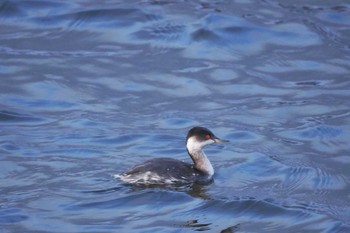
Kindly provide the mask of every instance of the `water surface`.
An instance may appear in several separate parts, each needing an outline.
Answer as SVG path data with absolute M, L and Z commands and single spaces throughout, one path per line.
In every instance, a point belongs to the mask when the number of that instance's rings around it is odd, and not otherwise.
M 350 5 L 345 1 L 232 1 L 35 1 L 21 1 L 12 0 L 0 2 L 0 185 L 0 225 L 3 232 L 284 232 L 350 232 L 350 110 L 350 54 L 349 39 Z M 212 184 L 204 186 L 196 184 L 178 188 L 143 188 L 128 186 L 112 177 L 144 159 L 159 157 L 171 157 L 190 162 L 184 147 L 184 140 L 188 129 L 196 125 L 206 126 L 221 138 L 231 140 L 229 144 L 208 147 L 206 151 L 216 171 L 215 180 Z

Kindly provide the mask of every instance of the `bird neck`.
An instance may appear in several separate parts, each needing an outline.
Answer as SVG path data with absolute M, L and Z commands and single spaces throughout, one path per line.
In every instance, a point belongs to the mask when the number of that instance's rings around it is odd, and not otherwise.
M 193 161 L 194 163 L 194 167 L 198 170 L 210 176 L 213 176 L 214 174 L 214 170 L 212 166 L 212 165 L 202 149 L 202 146 L 199 145 L 194 141 L 190 139 L 187 141 L 187 145 L 186 145 L 188 153 Z

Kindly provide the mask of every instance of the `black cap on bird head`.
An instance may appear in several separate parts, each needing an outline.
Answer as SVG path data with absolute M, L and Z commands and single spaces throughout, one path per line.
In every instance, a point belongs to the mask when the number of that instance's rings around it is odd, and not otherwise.
M 187 133 L 186 141 L 190 138 L 194 136 L 198 140 L 200 141 L 213 140 L 213 141 L 218 143 L 223 142 L 228 142 L 228 140 L 222 140 L 217 137 L 208 129 L 204 127 L 202 127 L 196 126 L 189 130 L 188 135 Z

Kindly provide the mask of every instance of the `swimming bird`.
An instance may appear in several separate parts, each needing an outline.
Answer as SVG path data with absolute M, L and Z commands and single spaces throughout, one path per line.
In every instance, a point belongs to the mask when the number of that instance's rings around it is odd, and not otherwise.
M 229 142 L 226 140 L 222 140 L 217 137 L 207 128 L 197 126 L 190 129 L 186 138 L 186 149 L 194 164 L 187 163 L 173 158 L 156 158 L 149 160 L 137 165 L 125 172 L 115 176 L 125 182 L 138 185 L 161 185 L 182 184 L 195 183 L 193 182 L 202 183 L 207 183 L 211 181 L 214 174 L 214 169 L 208 158 L 202 149 L 206 146 L 215 143 Z

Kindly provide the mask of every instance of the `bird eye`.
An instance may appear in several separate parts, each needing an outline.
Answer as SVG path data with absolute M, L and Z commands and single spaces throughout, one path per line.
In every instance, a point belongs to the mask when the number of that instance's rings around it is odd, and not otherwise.
M 207 140 L 211 138 L 212 137 L 208 134 L 207 133 L 205 137 Z

